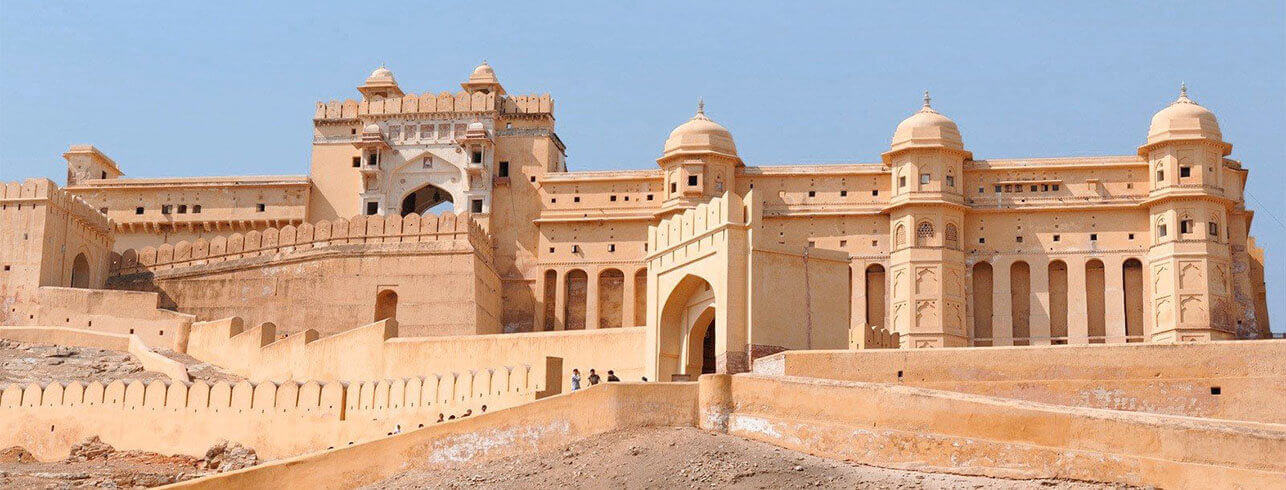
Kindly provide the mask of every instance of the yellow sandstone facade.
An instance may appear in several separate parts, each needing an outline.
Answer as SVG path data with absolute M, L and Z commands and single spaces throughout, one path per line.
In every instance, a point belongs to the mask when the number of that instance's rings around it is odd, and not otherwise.
M 895 348 L 1201 341 L 1269 337 L 1261 251 L 1248 234 L 1254 213 L 1242 201 L 1247 169 L 1232 158 L 1214 115 L 1185 94 L 1157 113 L 1136 152 L 1108 157 L 976 159 L 954 121 L 933 109 L 926 93 L 922 107 L 894 129 L 890 148 L 874 163 L 754 166 L 742 161 L 730 130 L 708 117 L 703 106 L 666 138 L 653 170 L 569 172 L 550 95 L 510 95 L 485 62 L 455 91 L 405 93 L 388 68 L 377 68 L 358 89 L 361 98 L 317 103 L 309 175 L 127 179 L 116 162 L 91 145 L 73 145 L 66 154 L 67 187 L 37 180 L 5 187 L 3 241 L 27 234 L 44 241 L 3 244 L 5 324 L 32 324 L 40 285 L 154 291 L 160 305 L 209 322 L 237 315 L 274 338 L 305 331 L 328 336 L 391 317 L 402 336 L 444 336 L 628 328 L 632 344 L 611 349 L 642 359 L 622 361 L 630 373 L 662 380 L 693 378 L 703 372 L 747 372 L 752 360 L 785 350 Z

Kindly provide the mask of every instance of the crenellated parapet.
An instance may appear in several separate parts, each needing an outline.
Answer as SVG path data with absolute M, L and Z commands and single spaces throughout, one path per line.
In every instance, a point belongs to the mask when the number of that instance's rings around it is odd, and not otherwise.
M 738 225 L 749 227 L 758 223 L 762 218 L 762 205 L 752 191 L 742 198 L 726 192 L 722 196 L 713 198 L 690 209 L 659 220 L 656 225 L 648 227 L 648 249 L 654 255 L 659 255 L 675 247 L 689 243 L 730 225 Z
M 454 93 L 444 91 L 437 94 L 429 92 L 420 95 L 410 94 L 400 97 L 371 100 L 335 100 L 317 103 L 314 118 L 316 122 L 347 121 L 370 117 L 470 113 L 531 114 L 553 114 L 553 99 L 549 94 L 531 95 L 499 95 L 491 93 L 461 91 Z
M 202 238 L 192 242 L 185 241 L 137 250 L 128 249 L 119 254 L 113 254 L 111 268 L 113 275 L 125 275 L 218 263 L 246 258 L 265 257 L 345 245 L 445 242 L 466 242 L 489 262 L 492 248 L 490 237 L 469 213 L 458 214 L 447 212 L 440 215 L 370 216 L 359 215 L 352 218 L 301 224 L 215 237 L 209 240 Z
M 19 182 L 6 182 L 0 190 L 0 204 L 8 205 L 34 205 L 45 204 L 55 211 L 67 215 L 83 226 L 103 235 L 109 235 L 112 228 L 111 220 L 81 198 L 61 189 L 51 180 L 44 178 L 32 178 Z

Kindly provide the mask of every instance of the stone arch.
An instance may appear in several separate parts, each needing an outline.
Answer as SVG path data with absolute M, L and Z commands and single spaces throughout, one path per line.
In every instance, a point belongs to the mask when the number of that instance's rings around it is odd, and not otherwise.
M 714 305 L 715 292 L 711 283 L 702 277 L 690 274 L 681 279 L 670 292 L 663 303 L 658 321 L 658 381 L 669 381 L 676 375 L 695 375 L 688 370 L 696 363 L 689 359 L 693 349 L 694 329 L 710 327 L 697 325 L 697 320 L 705 318 L 708 309 L 710 318 L 715 316 Z M 703 330 L 699 339 L 705 339 Z M 720 333 L 716 330 L 715 335 L 717 340 Z M 716 324 L 713 328 L 719 328 Z
M 625 320 L 622 316 L 624 312 L 624 286 L 625 276 L 621 270 L 614 268 L 608 268 L 601 271 L 596 279 L 598 283 L 598 305 L 592 305 L 598 309 L 598 328 L 618 328 L 623 326 Z
M 1047 265 L 1048 281 L 1051 343 L 1056 344 L 1066 344 L 1068 333 L 1068 271 L 1067 264 L 1061 260 L 1053 260 Z
M 1136 258 L 1129 258 L 1122 263 L 1122 290 L 1124 294 L 1124 301 L 1126 342 L 1143 342 L 1143 324 L 1144 316 L 1143 305 L 1144 295 L 1143 266 L 1141 261 Z
M 400 200 L 400 215 L 405 216 L 410 214 L 423 215 L 429 213 L 435 213 L 443 211 L 454 211 L 455 196 L 449 191 L 431 183 L 427 183 L 403 195 Z M 442 204 L 451 204 L 450 209 Z
M 1031 336 L 1031 307 L 1030 296 L 1031 292 L 1030 267 L 1026 262 L 1020 260 L 1012 263 L 1010 269 L 1010 292 L 1011 318 L 1013 345 L 1029 345 Z
M 540 328 L 545 331 L 550 331 L 555 330 L 556 315 L 557 271 L 552 269 L 544 271 L 544 288 L 543 293 L 544 315 L 543 324 Z
M 586 329 L 587 296 L 588 280 L 587 272 L 580 269 L 573 269 L 566 272 L 564 281 L 565 295 L 566 301 L 564 310 L 565 330 Z
M 1089 343 L 1106 343 L 1105 272 L 1103 261 L 1096 259 L 1090 259 L 1085 266 L 1085 292 L 1087 312 L 1087 324 Z
M 691 328 L 686 337 L 686 351 L 687 357 L 685 373 L 693 377 L 702 374 L 708 374 L 716 372 L 717 361 L 715 351 L 715 306 L 710 305 L 700 312 L 692 323 Z
M 373 321 L 377 322 L 388 319 L 396 320 L 396 316 L 398 303 L 398 296 L 397 292 L 391 289 L 385 289 L 377 293 L 375 305 Z
M 906 244 L 906 235 L 905 226 L 902 224 L 898 224 L 895 229 L 894 236 L 894 250 L 903 248 Z
M 972 271 L 973 319 L 973 345 L 978 346 L 993 346 L 993 269 L 990 263 L 982 261 L 975 264 Z
M 86 254 L 82 252 L 77 254 L 73 260 L 70 276 L 69 286 L 75 288 L 88 288 L 92 287 L 91 273 L 90 268 Z
M 945 246 L 952 249 L 956 249 L 959 248 L 959 235 L 957 226 L 953 223 L 947 223 L 944 228 L 944 236 Z
M 865 270 L 865 295 L 867 303 L 865 320 L 868 327 L 878 329 L 886 327 L 885 320 L 886 288 L 886 270 L 881 264 L 870 264 Z

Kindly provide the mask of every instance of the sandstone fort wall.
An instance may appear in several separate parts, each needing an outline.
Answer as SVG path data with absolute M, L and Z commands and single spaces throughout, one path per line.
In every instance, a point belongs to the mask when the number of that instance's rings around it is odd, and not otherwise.
M 189 329 L 195 316 L 158 308 L 159 298 L 157 293 L 145 292 L 55 287 L 39 287 L 33 296 L 24 297 L 13 304 L 7 325 L 42 326 L 60 326 L 118 335 L 135 335 L 145 344 L 152 347 L 172 349 L 181 352 L 186 350 Z
M 397 322 L 381 321 L 322 338 L 313 330 L 297 332 L 277 341 L 273 325 L 260 325 L 246 329 L 238 317 L 194 324 L 188 352 L 193 356 L 243 376 L 257 380 L 306 379 L 328 380 L 369 379 L 412 376 L 418 373 L 451 371 L 474 367 L 512 365 L 547 356 L 562 359 L 562 372 L 556 374 L 559 379 L 568 378 L 572 368 L 580 369 L 584 377 L 592 367 L 604 377 L 609 369 L 625 380 L 639 380 L 644 374 L 644 359 L 639 348 L 645 335 L 643 327 L 576 331 L 434 337 L 397 337 L 400 327 Z M 563 383 L 559 391 L 570 391 L 570 383 Z
M 310 327 L 327 334 L 390 316 L 398 318 L 404 332 L 420 335 L 499 333 L 499 277 L 492 267 L 491 241 L 470 215 L 446 213 L 440 216 L 363 216 L 245 233 L 126 251 L 113 261 L 112 288 L 156 291 L 162 295 L 164 305 L 208 321 L 238 315 L 254 323 L 272 322 L 283 332 L 297 332 Z
M 114 381 L 105 385 L 99 382 L 14 385 L 0 386 L 0 446 L 23 446 L 42 461 L 65 458 L 71 446 L 94 434 L 116 448 L 201 456 L 207 448 L 222 439 L 239 442 L 267 458 L 281 458 L 386 436 L 390 433 L 434 424 L 440 415 L 459 417 L 469 410 L 478 415 L 485 404 L 492 411 L 529 402 L 546 389 L 548 367 L 545 363 L 503 366 L 489 369 L 357 382 L 243 382 L 235 383 Z
M 0 327 L 0 337 L 22 342 L 50 344 L 64 346 L 75 346 L 126 352 L 136 357 L 145 370 L 163 373 L 178 381 L 189 381 L 190 377 L 184 365 L 152 350 L 137 335 L 109 333 L 99 331 L 62 327 L 38 327 Z
M 1286 341 L 1239 342 L 1228 341 L 1202 344 L 1148 344 L 1097 346 L 1008 347 L 977 349 L 882 350 L 857 352 L 835 351 L 785 352 L 755 367 L 759 371 L 836 380 L 900 384 L 1065 405 L 1286 424 L 1286 415 L 1274 402 L 1286 394 L 1286 368 L 1280 361 L 1286 357 Z

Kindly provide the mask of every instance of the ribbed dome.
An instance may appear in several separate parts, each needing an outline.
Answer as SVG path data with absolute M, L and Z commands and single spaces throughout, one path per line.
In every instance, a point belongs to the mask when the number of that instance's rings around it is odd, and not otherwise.
M 1186 85 L 1183 85 L 1178 99 L 1154 115 L 1149 128 L 1147 141 L 1148 145 L 1172 139 L 1206 139 L 1218 141 L 1222 141 L 1222 135 L 1215 114 L 1188 98 L 1186 91 Z
M 950 119 L 931 108 L 928 92 L 926 92 L 921 110 L 902 121 L 895 130 L 891 145 L 891 150 L 896 150 L 915 147 L 946 147 L 960 150 L 964 149 L 960 132 L 956 124 Z
M 378 82 L 391 83 L 396 84 L 392 71 L 383 66 L 381 66 L 374 70 L 366 80 L 367 85 Z
M 485 61 L 474 69 L 469 78 L 469 82 L 473 83 L 477 83 L 481 82 L 486 83 L 494 83 L 498 81 L 493 68 Z
M 364 127 L 362 132 L 368 134 L 378 134 L 381 132 L 380 128 L 377 124 L 371 123 Z
M 691 119 L 675 128 L 670 134 L 665 143 L 663 155 L 668 156 L 676 152 L 703 151 L 721 153 L 731 156 L 737 156 L 737 151 L 731 133 L 723 126 L 713 121 L 704 114 L 704 104 L 700 103 L 697 112 Z

